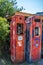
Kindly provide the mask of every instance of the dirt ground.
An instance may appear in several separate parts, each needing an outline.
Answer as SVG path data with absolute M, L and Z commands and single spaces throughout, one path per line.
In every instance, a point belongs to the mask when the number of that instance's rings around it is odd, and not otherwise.
M 12 63 L 11 60 L 6 59 L 8 60 L 5 59 L 7 58 L 0 58 L 0 65 L 43 65 L 43 59 L 42 59 L 39 61 L 34 63 L 30 63 L 30 64 L 26 62 L 19 64 Z

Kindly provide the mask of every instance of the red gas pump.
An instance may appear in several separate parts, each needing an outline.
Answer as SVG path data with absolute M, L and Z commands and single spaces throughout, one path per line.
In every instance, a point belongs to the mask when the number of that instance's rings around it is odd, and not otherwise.
M 41 16 L 35 15 L 37 16 L 28 17 L 26 21 L 27 27 L 27 31 L 29 31 L 29 34 L 26 35 L 29 37 L 27 44 L 29 44 L 27 46 L 27 51 L 28 49 L 27 53 L 28 51 L 27 56 L 27 61 L 32 62 L 39 60 L 41 57 L 41 41 L 42 29 L 42 25 Z
M 26 27 L 25 21 L 25 17 L 21 15 L 16 15 L 11 17 L 13 18 L 10 20 L 12 20 L 10 24 L 10 40 L 11 38 L 10 42 L 11 54 L 11 60 L 14 62 L 21 62 L 25 61 L 25 37 L 26 39 L 25 35 Z

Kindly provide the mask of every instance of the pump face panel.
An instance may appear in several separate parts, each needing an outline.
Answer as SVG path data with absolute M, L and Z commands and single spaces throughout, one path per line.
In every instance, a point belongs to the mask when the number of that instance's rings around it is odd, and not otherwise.
M 39 16 L 35 16 L 33 19 L 33 21 L 32 28 L 33 26 L 32 31 L 35 31 L 31 33 L 33 34 L 31 35 L 35 35 L 32 37 L 32 53 L 31 51 L 32 55 L 32 60 L 35 61 L 36 61 L 41 58 L 41 40 L 42 28 L 41 21 L 41 17 Z
M 20 15 L 21 16 L 17 15 L 12 17 L 12 23 L 11 24 L 12 25 L 11 28 L 14 28 L 11 30 L 12 35 L 11 38 L 13 38 L 11 39 L 12 42 L 11 42 L 11 45 L 10 45 L 12 48 L 11 48 L 11 59 L 13 62 L 23 62 L 25 60 L 25 39 L 26 37 L 25 38 L 26 24 L 25 24 L 25 17 Z M 14 31 L 12 32 L 12 31 Z M 13 54 L 12 53 L 13 52 Z M 12 24 L 13 24 L 13 25 Z
M 27 22 L 28 26 L 27 27 L 29 32 L 28 37 L 29 37 L 28 41 L 30 41 L 26 44 L 28 44 L 27 49 L 28 49 L 27 53 L 28 51 L 27 56 L 27 61 L 31 62 L 32 61 L 33 62 L 39 60 L 41 57 L 41 41 L 42 29 L 41 16 L 34 16 L 27 19 L 28 24 Z

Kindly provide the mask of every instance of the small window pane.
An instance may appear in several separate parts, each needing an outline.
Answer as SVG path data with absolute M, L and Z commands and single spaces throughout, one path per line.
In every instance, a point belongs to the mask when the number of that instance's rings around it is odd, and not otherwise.
M 35 36 L 38 36 L 40 32 L 39 31 L 39 27 L 35 27 Z
M 40 19 L 34 19 L 35 22 L 40 22 Z
M 23 24 L 21 23 L 17 23 L 17 34 L 23 34 Z

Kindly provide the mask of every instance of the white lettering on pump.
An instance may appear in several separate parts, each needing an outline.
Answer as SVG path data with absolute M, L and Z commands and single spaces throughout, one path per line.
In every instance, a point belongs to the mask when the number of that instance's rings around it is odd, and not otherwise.
M 21 46 L 22 46 L 22 42 L 18 42 L 18 45 Z

